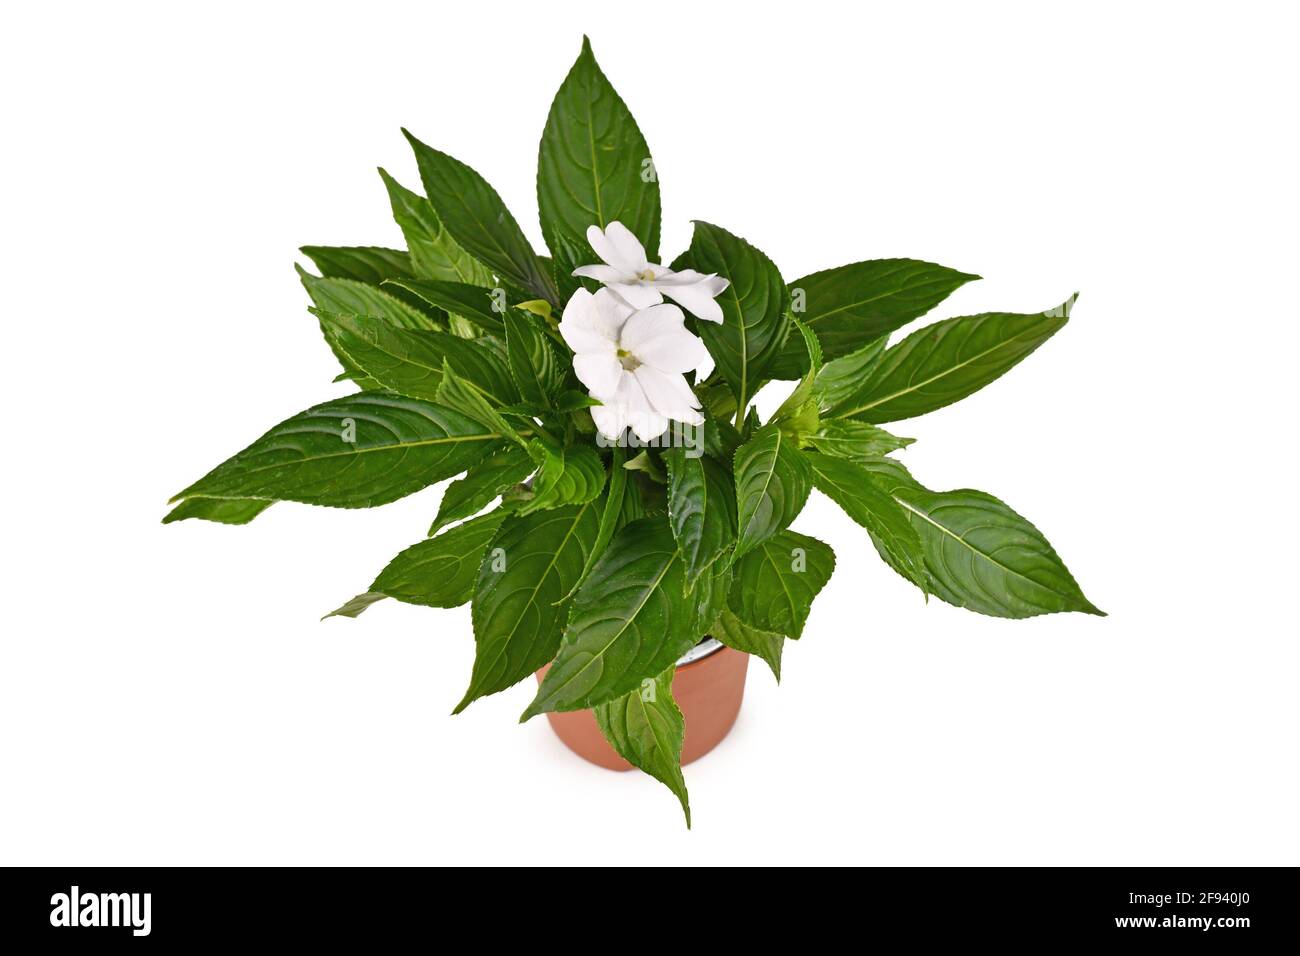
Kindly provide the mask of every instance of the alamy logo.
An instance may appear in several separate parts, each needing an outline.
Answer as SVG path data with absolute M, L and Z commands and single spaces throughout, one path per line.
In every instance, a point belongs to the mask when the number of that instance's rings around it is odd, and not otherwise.
M 74 885 L 69 893 L 56 893 L 51 898 L 50 924 L 56 927 L 131 927 L 134 936 L 148 936 L 151 928 L 151 893 L 93 893 L 81 894 L 78 886 Z

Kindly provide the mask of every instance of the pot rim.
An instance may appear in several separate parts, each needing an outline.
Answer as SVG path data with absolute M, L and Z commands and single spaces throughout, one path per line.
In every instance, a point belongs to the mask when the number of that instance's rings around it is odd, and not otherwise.
M 725 645 L 713 637 L 706 637 L 705 639 L 693 647 L 676 661 L 676 666 L 680 667 L 697 662 L 721 650 Z

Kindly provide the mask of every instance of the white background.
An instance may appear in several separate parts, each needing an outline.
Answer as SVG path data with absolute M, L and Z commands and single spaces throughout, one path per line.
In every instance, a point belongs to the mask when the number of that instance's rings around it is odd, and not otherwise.
M 4 610 L 0 656 L 0 864 L 433 863 L 1300 864 L 1295 545 L 1296 181 L 1294 17 L 1282 6 L 820 4 L 791 4 L 266 4 L 7 7 L 3 19 L 4 502 Z M 317 621 L 426 530 L 441 491 L 432 489 L 373 512 L 277 505 L 248 527 L 159 523 L 168 496 L 287 416 L 341 391 L 291 266 L 299 244 L 401 244 L 375 166 L 419 188 L 399 125 L 472 164 L 496 186 L 540 248 L 533 180 L 539 131 L 584 33 L 643 129 L 661 174 L 666 260 L 688 244 L 691 218 L 717 222 L 761 246 L 790 278 L 858 259 L 910 255 L 982 275 L 933 314 L 1044 310 L 1081 291 L 1071 324 L 1020 367 L 964 403 L 895 428 L 919 439 L 903 459 L 930 487 L 987 489 L 1039 524 L 1107 618 L 987 619 L 922 597 L 878 561 L 864 533 L 817 494 L 795 527 L 832 542 L 840 560 L 777 687 L 761 664 L 752 668 L 742 717 L 724 746 L 687 770 L 696 826 L 687 833 L 672 796 L 648 778 L 594 769 L 565 752 L 543 721 L 515 724 L 532 691 L 521 685 L 448 717 L 467 682 L 473 651 L 467 608 L 442 612 L 385 602 L 356 620 Z

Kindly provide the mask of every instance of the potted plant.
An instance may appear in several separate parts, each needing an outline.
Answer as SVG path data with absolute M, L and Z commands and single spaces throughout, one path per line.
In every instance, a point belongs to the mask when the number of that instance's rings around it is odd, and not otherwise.
M 760 656 L 778 677 L 783 643 L 800 638 L 813 600 L 832 575 L 835 554 L 825 543 L 789 529 L 815 487 L 866 531 L 884 562 L 927 594 L 980 613 L 1014 619 L 1066 610 L 1099 614 L 1039 530 L 1001 501 L 980 491 L 931 491 L 891 455 L 910 443 L 881 426 L 939 409 L 994 381 L 1065 325 L 1074 299 L 1039 314 L 983 313 L 931 323 L 891 344 L 889 336 L 977 276 L 912 259 L 859 261 L 788 282 L 758 247 L 718 226 L 697 221 L 690 246 L 666 267 L 659 256 L 660 185 L 646 142 L 585 43 L 556 97 L 541 137 L 537 182 L 541 225 L 551 255 L 537 255 L 496 193 L 472 168 L 408 134 L 423 185 L 422 196 L 379 171 L 407 249 L 304 246 L 319 275 L 298 268 L 321 331 L 353 391 L 295 414 L 176 495 L 166 521 L 193 518 L 244 525 L 278 500 L 347 508 L 376 507 L 452 477 L 427 536 L 393 558 L 364 592 L 333 613 L 354 617 L 381 598 L 445 608 L 470 602 L 477 658 L 460 709 L 536 674 L 540 685 L 522 720 L 546 713 L 569 746 L 600 764 L 638 767 L 667 784 L 690 814 L 680 766 L 722 739 L 740 707 L 747 655 Z M 774 415 L 761 422 L 751 400 L 775 379 L 796 382 Z

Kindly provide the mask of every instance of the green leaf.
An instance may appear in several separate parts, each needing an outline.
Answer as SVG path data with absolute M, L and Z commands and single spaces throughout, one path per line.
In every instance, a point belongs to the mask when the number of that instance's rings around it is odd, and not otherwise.
M 830 578 L 835 566 L 835 556 L 830 547 L 816 539 L 787 530 L 766 541 L 734 564 L 729 607 L 742 622 L 759 630 L 787 635 L 794 640 L 800 636 L 813 600 Z
M 470 468 L 465 476 L 449 484 L 444 492 L 436 518 L 428 533 L 432 535 L 448 524 L 475 515 L 508 489 L 526 479 L 536 468 L 534 461 L 524 448 L 516 444 L 510 444 Z
M 475 699 L 506 689 L 545 665 L 556 653 L 571 602 L 562 600 L 576 582 L 598 533 L 597 510 L 593 502 L 508 518 L 490 544 L 481 566 L 472 603 L 472 618 L 477 652 L 469 688 L 453 713 L 459 713 Z
M 728 606 L 729 594 L 733 578 L 732 567 L 728 561 L 716 561 L 697 578 L 689 582 L 687 597 L 692 615 L 690 627 L 696 637 L 697 642 L 707 636 L 710 627 L 722 610 Z
M 838 415 L 878 423 L 916 417 L 960 400 L 1003 375 L 1066 324 L 1075 296 L 1053 310 L 1032 314 L 990 313 L 953 318 L 922 328 L 886 351 L 870 380 L 870 387 Z
M 316 314 L 330 329 L 337 344 L 366 376 L 388 389 L 409 397 L 438 401 L 444 365 L 498 405 L 513 402 L 519 397 L 508 369 L 493 351 L 479 343 L 444 332 L 399 329 L 371 317 L 337 314 L 317 310 Z
M 539 466 L 531 497 L 518 506 L 519 513 L 525 514 L 569 504 L 584 504 L 598 497 L 605 483 L 605 468 L 595 448 L 585 445 L 554 447 L 535 439 L 528 447 L 533 459 Z
M 439 327 L 439 323 L 413 306 L 373 286 L 353 280 L 312 276 L 300 267 L 294 266 L 316 308 L 326 312 L 371 315 L 383 320 L 395 327 L 413 329 L 433 329 Z M 321 321 L 321 333 L 345 372 L 342 378 L 354 381 L 361 389 L 372 390 L 383 388 L 379 383 L 365 375 L 338 343 L 335 330 Z
M 505 314 L 507 352 L 510 371 L 524 401 L 545 409 L 550 407 L 564 380 L 566 365 L 547 335 L 537 327 L 537 320 L 519 310 L 511 310 Z
M 370 507 L 390 502 L 464 470 L 497 447 L 502 436 L 445 407 L 388 393 L 364 392 L 319 404 L 280 423 L 242 451 L 175 496 L 172 501 L 196 497 L 261 498 L 349 508 Z
M 684 265 L 705 273 L 716 273 L 729 280 L 729 287 L 716 297 L 724 316 L 723 323 L 697 322 L 696 328 L 736 398 L 742 413 L 760 385 L 770 365 L 785 343 L 789 328 L 786 312 L 789 306 L 789 296 L 778 269 L 762 252 L 744 240 L 710 223 L 696 221 L 691 247 L 679 261 Z
M 335 610 L 323 616 L 322 620 L 337 616 L 343 616 L 355 619 L 373 604 L 385 599 L 389 596 L 376 592 L 364 592 L 354 597 Z
M 471 321 L 486 332 L 504 335 L 503 314 L 507 307 L 504 289 L 491 289 L 462 283 L 412 279 L 394 279 L 385 284 L 389 287 L 398 288 L 413 295 L 432 306 Z
M 807 454 L 806 458 L 811 466 L 814 485 L 836 503 L 854 521 L 867 530 L 875 546 L 889 564 L 903 576 L 926 591 L 927 583 L 920 536 L 911 523 L 908 512 L 876 483 L 872 472 L 862 465 L 851 461 L 817 454 Z
M 405 251 L 376 247 L 348 247 L 304 246 L 299 250 L 311 259 L 323 277 L 349 279 L 376 286 L 389 279 L 412 277 L 410 258 Z
M 471 599 L 484 552 L 508 513 L 498 510 L 463 523 L 435 537 L 428 538 L 402 551 L 385 566 L 368 590 L 329 615 L 357 616 L 367 607 L 384 597 L 418 605 L 449 608 L 464 604 Z
M 526 444 L 525 440 L 505 418 L 500 410 L 500 403 L 492 396 L 467 379 L 457 374 L 448 361 L 444 360 L 436 397 L 439 403 L 464 415 L 493 431 L 519 444 Z
M 744 441 L 737 429 L 724 419 L 706 417 L 703 427 L 703 446 L 706 453 L 724 461 L 731 461 L 734 457 L 735 452 Z
M 666 785 L 677 796 L 684 812 L 688 829 L 691 821 L 688 795 L 681 768 L 681 755 L 685 726 L 684 719 L 671 694 L 675 667 L 671 667 L 654 679 L 647 678 L 641 687 L 617 699 L 598 706 L 593 710 L 598 726 L 613 748 L 627 761 Z
M 602 404 L 599 400 L 592 398 L 588 395 L 576 390 L 569 389 L 560 393 L 554 403 L 554 409 L 561 413 L 575 412 Z
M 779 684 L 782 653 L 785 636 L 779 633 L 770 632 L 749 626 L 738 618 L 728 609 L 724 608 L 710 629 L 709 634 L 728 647 L 759 657 L 767 663 Z
M 915 439 L 895 436 L 879 427 L 865 422 L 837 420 L 832 419 L 822 423 L 816 434 L 805 437 L 805 444 L 818 452 L 851 461 L 863 461 L 877 458 L 913 444 Z
M 804 307 L 797 315 L 816 332 L 827 359 L 841 357 L 925 314 L 963 284 L 979 278 L 932 263 L 908 259 L 867 260 L 818 272 L 789 283 L 796 309 Z M 783 351 L 772 372 L 772 378 L 793 377 L 806 367 L 800 350 L 791 342 Z
M 627 471 L 623 466 L 625 454 L 623 447 L 616 445 L 612 450 L 610 474 L 601 515 L 597 537 L 588 556 L 578 580 L 563 599 L 571 598 L 588 575 L 618 529 L 633 520 L 642 517 L 639 501 L 634 489 L 628 488 Z
M 1046 613 L 1073 611 L 1103 615 L 1085 596 L 1055 551 L 1037 528 L 996 497 L 974 490 L 933 492 L 918 484 L 901 464 L 888 458 L 865 466 L 874 472 L 878 484 L 906 510 L 921 539 L 930 591 L 945 602 L 994 617 L 1023 618 Z
M 704 411 L 709 419 L 721 422 L 733 419 L 737 409 L 736 398 L 728 386 L 711 377 L 709 383 L 694 385 L 694 391 L 702 403 Z
M 341 314 L 362 315 L 380 319 L 397 328 L 417 330 L 433 330 L 438 328 L 438 323 L 426 314 L 375 286 L 353 280 L 317 277 L 298 267 L 299 277 L 316 307 L 322 311 Z
M 884 354 L 887 346 L 887 337 L 883 337 L 848 355 L 827 362 L 816 376 L 813 391 L 823 418 L 833 418 L 854 407 L 860 397 L 870 391 L 873 374 Z
M 626 462 L 623 466 L 625 470 L 642 473 L 650 480 L 661 485 L 666 482 L 666 477 L 656 459 L 650 454 L 649 450 L 643 450 Z
M 516 307 L 537 316 L 547 323 L 551 322 L 555 311 L 550 302 L 544 299 L 532 299 L 524 301 L 517 302 Z M 554 320 L 557 324 L 559 320 L 557 316 Z M 546 261 L 544 257 L 539 257 Z
M 165 524 L 187 519 L 194 518 L 232 525 L 242 525 L 250 522 L 274 502 L 269 500 L 247 498 L 243 499 L 228 499 L 193 497 L 183 501 L 170 511 L 161 522 Z
M 686 579 L 689 586 L 735 542 L 737 534 L 737 516 L 732 480 L 722 465 L 706 455 L 691 457 L 683 447 L 673 447 L 663 452 L 668 468 L 668 509 L 671 529 L 685 564 Z
M 771 422 L 779 425 L 783 431 L 797 440 L 817 429 L 820 419 L 818 403 L 814 396 L 814 387 L 818 372 L 822 366 L 822 354 L 817 337 L 806 324 L 790 316 L 789 319 L 800 333 L 806 352 L 809 364 L 808 370 L 772 417 Z
M 299 249 L 316 264 L 323 278 L 351 280 L 376 287 L 392 279 L 405 280 L 412 278 L 410 258 L 407 252 L 379 247 L 346 247 L 304 246 Z M 386 291 L 417 311 L 427 313 L 437 326 L 444 318 L 441 310 L 429 308 L 423 300 L 398 287 L 389 287 Z
M 751 439 L 735 451 L 734 468 L 739 531 L 734 558 L 738 558 L 762 542 L 788 527 L 804 506 L 810 491 L 811 476 L 808 463 L 790 438 L 773 425 L 767 425 L 757 430 Z
M 686 600 L 683 564 L 668 526 L 662 518 L 643 518 L 622 528 L 577 593 L 558 654 L 521 721 L 545 712 L 581 710 L 611 701 L 640 687 L 643 680 L 663 673 L 696 643 L 701 633 L 694 601 Z
M 641 241 L 651 262 L 658 259 L 660 220 L 660 189 L 646 143 L 631 114 L 597 64 L 586 37 L 579 56 L 553 101 L 541 141 L 537 179 L 539 207 L 543 236 L 552 251 L 561 285 L 576 288 L 576 280 L 565 281 L 575 267 L 599 261 L 586 240 L 586 229 L 594 224 L 603 229 L 612 221 L 621 222 Z
M 424 144 L 403 130 L 415 153 L 425 190 L 441 222 L 459 245 L 480 262 L 492 269 L 507 283 L 558 305 L 558 296 L 548 269 L 532 249 L 517 223 L 495 190 L 473 169 L 453 158 Z
M 394 217 L 402 231 L 409 249 L 410 273 L 414 278 L 465 283 L 475 286 L 491 286 L 495 284 L 491 272 L 458 244 L 440 221 L 430 201 L 400 185 L 385 170 L 379 169 L 387 190 Z

